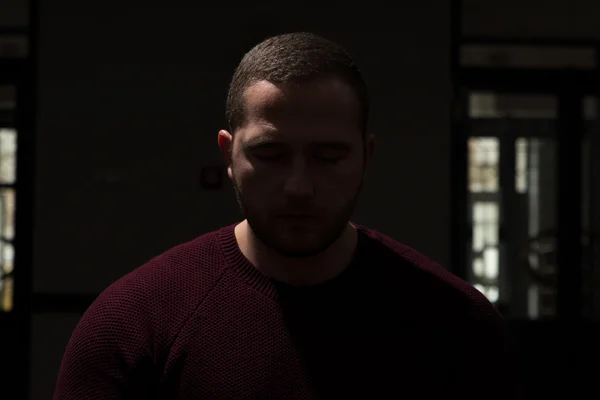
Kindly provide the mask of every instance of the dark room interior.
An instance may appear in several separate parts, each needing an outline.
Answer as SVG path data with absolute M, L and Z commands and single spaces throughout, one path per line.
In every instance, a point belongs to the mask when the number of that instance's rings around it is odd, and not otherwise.
M 341 44 L 352 53 L 370 89 L 371 106 L 369 128 L 377 139 L 376 151 L 351 221 L 373 228 L 421 252 L 483 294 L 502 316 L 508 329 L 514 360 L 510 367 L 520 381 L 526 399 L 594 397 L 599 390 L 600 331 L 600 2 L 589 0 L 427 0 L 382 6 L 297 5 L 284 9 L 275 2 L 211 5 L 200 2 L 149 2 L 50 0 L 0 0 L 0 399 L 53 399 L 65 349 L 82 316 L 108 286 L 168 249 L 242 219 L 215 136 L 226 126 L 225 106 L 230 79 L 244 53 L 266 38 L 289 32 L 311 32 Z M 502 377 L 491 374 L 474 386 L 483 400 L 503 385 Z M 481 370 L 494 371 L 495 356 L 486 357 L 484 345 Z

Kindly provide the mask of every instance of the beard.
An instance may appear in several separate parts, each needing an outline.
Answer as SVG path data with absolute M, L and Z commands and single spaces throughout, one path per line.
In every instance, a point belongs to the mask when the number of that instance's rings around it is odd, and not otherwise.
M 344 232 L 355 209 L 362 188 L 363 180 L 362 178 L 352 197 L 341 207 L 337 207 L 334 214 L 325 215 L 320 221 L 310 225 L 310 229 L 299 232 L 293 232 L 281 226 L 280 221 L 275 220 L 266 212 L 267 206 L 262 209 L 257 209 L 250 207 L 239 187 L 233 173 L 233 186 L 240 209 L 255 237 L 259 239 L 264 245 L 284 257 L 300 259 L 312 257 L 321 253 L 330 247 Z

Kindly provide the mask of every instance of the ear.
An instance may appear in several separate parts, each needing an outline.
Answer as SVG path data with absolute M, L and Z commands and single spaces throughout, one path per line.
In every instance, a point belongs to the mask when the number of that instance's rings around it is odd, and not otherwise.
M 232 179 L 233 176 L 232 173 L 231 163 L 232 164 L 231 156 L 233 145 L 233 137 L 228 131 L 224 130 L 220 130 L 218 133 L 218 144 L 224 161 L 227 166 L 227 170 L 229 178 Z

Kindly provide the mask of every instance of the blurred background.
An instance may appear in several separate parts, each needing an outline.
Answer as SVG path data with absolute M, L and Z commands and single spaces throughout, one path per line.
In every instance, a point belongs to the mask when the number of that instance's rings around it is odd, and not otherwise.
M 216 134 L 225 125 L 224 108 L 229 79 L 245 51 L 270 35 L 300 30 L 315 32 L 347 46 L 363 70 L 373 98 L 372 130 L 378 137 L 376 156 L 354 219 L 423 252 L 478 288 L 498 307 L 507 320 L 516 351 L 515 371 L 522 377 L 528 398 L 545 398 L 567 389 L 571 399 L 599 393 L 596 379 L 600 370 L 600 125 L 600 2 L 593 0 L 483 0 L 399 2 L 392 7 L 331 5 L 282 7 L 276 1 L 218 7 L 190 1 L 0 0 L 0 399 L 51 399 L 64 348 L 81 315 L 103 288 L 166 249 L 241 218 L 217 149 Z M 490 391 L 503 382 L 490 375 Z

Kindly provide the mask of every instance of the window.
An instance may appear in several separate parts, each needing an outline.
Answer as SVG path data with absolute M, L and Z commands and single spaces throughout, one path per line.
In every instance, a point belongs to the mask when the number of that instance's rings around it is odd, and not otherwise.
M 0 126 L 0 312 L 10 312 L 14 306 L 14 247 L 13 243 L 15 232 L 15 196 L 16 166 L 17 132 L 12 128 L 4 128 Z M 10 114 L 14 108 L 14 102 L 10 99 L 15 92 L 9 87 L 0 87 L 0 111 Z M 10 125 L 9 121 L 0 121 L 0 123 L 4 122 L 5 126 Z
M 491 137 L 475 137 L 469 139 L 469 188 L 471 200 L 471 210 L 472 236 L 470 253 L 471 265 L 471 283 L 479 290 L 492 302 L 496 302 L 499 298 L 498 282 L 499 278 L 499 226 L 500 222 L 499 191 L 499 142 L 497 138 Z
M 500 304 L 507 313 L 516 318 L 545 318 L 554 315 L 556 291 L 555 254 L 551 234 L 556 225 L 556 124 L 558 99 L 555 95 L 522 94 L 475 91 L 468 95 L 469 136 L 468 145 L 468 221 L 470 225 L 470 239 L 467 249 L 467 259 L 469 263 L 468 281 L 491 301 Z M 593 106 L 589 104 L 588 113 L 592 113 Z
M 470 157 L 469 170 L 469 190 L 473 193 L 490 192 L 492 193 L 498 191 L 498 184 L 499 144 L 497 138 L 483 138 L 471 138 L 469 141 L 469 153 Z

